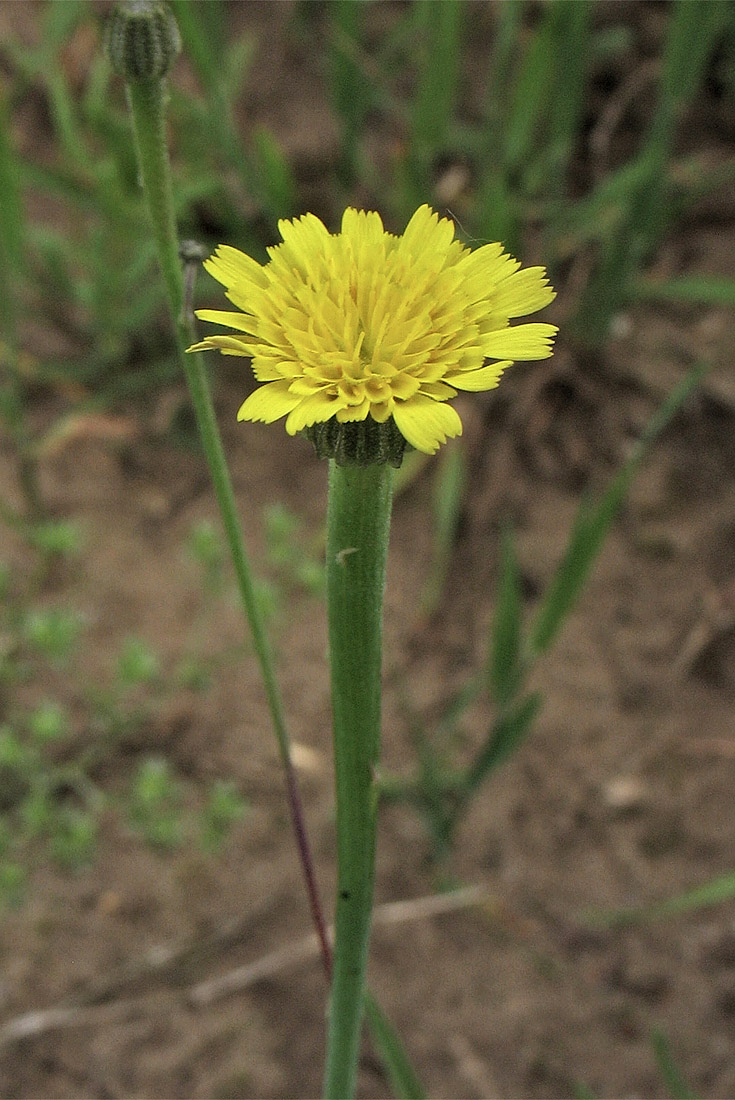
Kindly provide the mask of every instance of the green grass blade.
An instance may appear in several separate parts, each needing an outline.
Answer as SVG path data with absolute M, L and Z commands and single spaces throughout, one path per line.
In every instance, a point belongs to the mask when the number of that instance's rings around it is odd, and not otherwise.
M 735 10 L 731 4 L 718 2 L 701 5 L 687 0 L 677 0 L 673 13 L 670 33 L 667 39 L 661 85 L 662 99 L 673 104 L 674 109 L 687 102 L 697 93 L 707 63 L 719 37 L 735 30 Z
M 281 216 L 281 211 L 272 208 L 250 155 L 240 138 L 233 116 L 232 102 L 228 95 L 233 82 L 221 79 L 220 72 L 223 67 L 221 47 L 217 43 L 217 36 L 211 29 L 224 27 L 224 10 L 220 4 L 196 4 L 188 0 L 171 0 L 185 50 L 192 62 L 206 94 L 206 138 L 202 139 L 205 144 L 213 143 L 219 146 L 220 153 L 239 175 L 242 186 L 253 199 L 260 201 L 274 220 Z
M 601 240 L 605 242 L 614 235 L 625 221 L 630 204 L 641 187 L 646 176 L 647 166 L 636 160 L 621 167 L 605 176 L 591 192 L 572 204 L 558 220 L 557 231 L 570 238 L 567 245 L 569 252 L 576 252 L 585 242 Z
M 394 1096 L 400 1100 L 424 1100 L 426 1093 L 411 1063 L 404 1046 L 389 1019 L 369 992 L 364 997 L 365 1013 L 373 1041 L 388 1077 Z
M 489 681 L 491 693 L 499 709 L 506 707 L 518 692 L 522 676 L 520 665 L 521 643 L 521 619 L 522 613 L 520 577 L 512 532 L 508 528 L 502 533 L 500 568 L 491 640 L 489 668 Z
M 509 112 L 504 122 L 504 139 L 503 160 L 507 171 L 522 170 L 531 161 L 542 119 L 546 117 L 554 80 L 556 59 L 553 6 L 546 9 L 545 16 L 540 26 L 532 36 L 518 71 Z
M 188 0 L 170 0 L 181 36 L 184 49 L 194 65 L 208 94 L 219 83 L 220 73 L 219 54 L 224 45 L 223 32 L 224 5 L 210 1 L 205 5 L 193 4 Z
M 257 128 L 253 135 L 256 167 L 259 173 L 269 209 L 280 213 L 281 218 L 294 215 L 296 208 L 296 183 L 289 164 L 276 138 L 266 128 Z
M 80 21 L 89 17 L 89 5 L 83 0 L 66 0 L 62 3 L 58 0 L 44 5 L 43 12 L 43 27 L 40 45 L 37 56 L 44 59 L 41 67 L 41 71 L 52 65 L 58 64 L 59 52 L 68 42 Z
M 490 68 L 486 106 L 485 138 L 478 170 L 480 178 L 477 195 L 476 210 L 473 220 L 475 233 L 481 240 L 501 240 L 512 253 L 518 252 L 520 223 L 513 191 L 504 166 L 503 159 L 497 152 L 505 147 L 505 124 L 522 21 L 526 5 L 523 0 L 505 0 L 495 6 L 496 18 L 495 40 Z
M 590 911 L 587 915 L 587 919 L 599 927 L 623 927 L 658 919 L 676 916 L 705 908 L 735 899 L 735 872 L 729 872 L 702 885 L 683 892 L 665 900 L 651 905 L 599 912 Z
M 450 566 L 453 548 L 463 503 L 463 489 L 465 477 L 465 468 L 463 452 L 459 446 L 451 446 L 443 451 L 436 476 L 433 506 L 434 531 L 432 563 L 430 572 L 421 602 L 422 614 L 429 615 L 435 610 L 439 602 Z
M 370 94 L 365 75 L 358 62 L 364 12 L 363 6 L 351 0 L 332 0 L 329 6 L 331 21 L 328 58 L 329 90 L 334 109 L 341 124 L 341 136 L 340 175 L 345 186 L 351 186 L 358 175 L 358 150 L 366 114 L 370 103 Z
M 0 311 L 4 310 L 7 303 L 8 288 L 5 284 L 10 274 L 18 275 L 24 267 L 24 251 L 25 221 L 20 195 L 20 181 L 18 163 L 10 140 L 6 108 L 4 97 L 0 88 L 0 194 L 2 198 L 0 205 L 0 279 L 3 287 Z
M 673 8 L 664 54 L 657 108 L 652 120 L 642 158 L 649 166 L 649 177 L 632 210 L 632 230 L 638 242 L 641 260 L 659 240 L 669 221 L 669 204 L 663 200 L 666 181 L 666 166 L 671 156 L 676 125 L 682 110 L 696 95 L 704 75 L 705 67 L 725 26 L 729 5 L 719 3 L 695 4 L 688 0 L 678 0 Z M 728 18 L 733 21 L 732 8 Z
M 227 102 L 234 103 L 243 92 L 246 83 L 250 75 L 256 54 L 257 43 L 253 35 L 242 34 L 239 38 L 228 44 L 223 56 L 223 62 L 220 77 L 223 89 L 223 95 Z
M 550 117 L 545 138 L 547 147 L 544 176 L 544 191 L 558 199 L 562 198 L 566 190 L 566 172 L 579 130 L 582 113 L 585 107 L 591 7 L 588 0 L 559 0 L 548 9 L 555 41 L 554 54 L 556 61 L 554 77 L 555 88 L 550 100 Z
M 514 255 L 519 251 L 520 219 L 517 204 L 507 177 L 499 164 L 491 164 L 485 174 L 478 192 L 478 205 L 474 220 L 477 237 L 483 241 L 502 241 L 507 249 Z
M 56 60 L 46 74 L 46 85 L 55 132 L 61 149 L 70 164 L 82 170 L 86 169 L 90 162 L 90 157 L 86 133 L 77 114 L 76 105 L 64 73 Z
M 469 680 L 451 697 L 444 710 L 437 726 L 437 732 L 441 740 L 445 741 L 455 733 L 458 724 L 467 710 L 481 694 L 484 689 L 484 678 L 476 674 Z
M 633 452 L 600 501 L 595 504 L 582 503 L 563 558 L 543 599 L 531 631 L 530 648 L 532 657 L 538 656 L 547 650 L 571 611 L 598 556 L 611 526 L 619 511 L 634 476 L 650 445 L 662 431 L 708 371 L 710 365 L 698 365 L 693 368 L 672 392 L 649 422 Z
M 516 56 L 526 5 L 523 0 L 503 0 L 495 9 L 497 18 L 487 94 L 488 151 L 492 156 L 492 151 L 502 147 L 501 142 L 502 136 L 501 125 L 506 113 Z
M 673 1059 L 669 1042 L 664 1032 L 657 1028 L 652 1031 L 651 1040 L 657 1065 L 665 1086 L 667 1095 L 673 1100 L 696 1100 L 696 1094 L 691 1090 Z
M 490 736 L 468 769 L 461 791 L 461 801 L 464 805 L 492 771 L 496 769 L 509 758 L 529 732 L 541 706 L 542 698 L 539 692 L 534 692 L 526 697 L 513 708 L 498 718 L 494 725 Z
M 575 325 L 579 338 L 592 345 L 605 336 L 612 316 L 629 297 L 633 280 L 670 224 L 675 208 L 669 196 L 668 166 L 671 158 L 676 127 L 684 107 L 693 99 L 702 81 L 707 63 L 723 32 L 735 23 L 732 6 L 720 3 L 700 4 L 684 0 L 677 0 L 671 10 L 662 74 L 656 108 L 643 146 L 637 159 L 641 169 L 641 177 L 636 191 L 631 197 L 622 223 L 614 234 L 610 235 L 598 271 L 588 284 L 577 314 Z
M 464 7 L 460 0 L 444 0 L 440 3 L 428 3 L 418 0 L 413 8 L 419 47 L 419 65 L 413 111 L 413 138 L 422 156 L 430 157 L 445 149 L 450 126 L 455 111 L 460 61 Z
M 638 300 L 667 302 L 711 306 L 735 307 L 735 279 L 710 276 L 698 276 L 694 275 L 666 280 L 640 279 L 635 282 L 631 296 Z

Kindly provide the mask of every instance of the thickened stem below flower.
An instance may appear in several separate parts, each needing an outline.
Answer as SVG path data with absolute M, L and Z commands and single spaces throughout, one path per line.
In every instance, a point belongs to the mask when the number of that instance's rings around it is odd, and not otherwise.
M 327 525 L 327 584 L 337 806 L 338 879 L 336 908 L 334 969 L 330 1003 L 325 1082 L 326 1098 L 348 1100 L 354 1093 L 359 1054 L 366 969 L 373 899 L 377 806 L 377 793 L 374 780 L 380 744 L 382 611 L 392 494 L 392 468 L 386 464 L 340 466 L 330 461 Z

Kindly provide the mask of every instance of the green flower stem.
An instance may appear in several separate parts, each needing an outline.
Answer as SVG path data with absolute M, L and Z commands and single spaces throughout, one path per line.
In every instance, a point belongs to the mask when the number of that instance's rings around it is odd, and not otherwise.
M 179 338 L 185 348 L 187 336 L 183 311 L 183 283 L 174 210 L 170 169 L 165 132 L 165 105 L 166 101 L 165 80 L 154 78 L 149 80 L 129 81 L 127 85 L 140 171 L 149 208 L 159 261 Z
M 272 654 L 255 592 L 250 565 L 244 543 L 231 481 L 213 406 L 208 380 L 202 357 L 197 354 L 186 355 L 185 350 L 194 340 L 191 318 L 184 311 L 184 287 L 174 213 L 169 162 L 165 137 L 165 86 L 161 79 L 127 83 L 141 175 L 150 211 L 159 260 L 175 325 L 179 355 L 184 368 L 202 442 L 234 567 L 240 595 L 253 640 L 286 779 L 293 825 L 297 841 L 314 923 L 321 942 L 323 964 L 328 976 L 330 972 L 330 949 L 316 883 L 313 861 L 304 824 L 304 816 Z
M 392 496 L 392 468 L 386 464 L 340 466 L 330 461 L 327 521 L 327 589 L 336 781 L 338 869 L 334 969 L 330 1004 L 324 1096 L 331 1100 L 347 1100 L 354 1094 L 359 1054 L 368 947 L 372 915 L 378 794 L 375 779 L 380 744 L 382 613 Z

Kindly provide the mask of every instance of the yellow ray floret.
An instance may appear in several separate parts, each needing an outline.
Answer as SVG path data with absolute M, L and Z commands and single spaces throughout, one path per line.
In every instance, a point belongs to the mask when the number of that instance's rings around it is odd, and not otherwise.
M 285 416 L 289 435 L 334 418 L 342 424 L 372 418 L 380 424 L 391 418 L 410 446 L 429 454 L 463 430 L 460 418 L 449 402 L 458 392 L 496 388 L 502 374 L 515 361 L 550 357 L 557 326 L 540 322 L 510 326 L 510 320 L 542 309 L 556 297 L 542 267 L 523 268 L 495 242 L 472 251 L 455 238 L 454 224 L 424 205 L 416 211 L 401 237 L 386 233 L 378 213 L 346 209 L 340 233 L 333 234 L 312 214 L 278 223 L 283 242 L 268 250 L 269 262 L 263 266 L 233 247 L 220 245 L 204 266 L 223 286 L 236 311 L 200 310 L 196 316 L 234 330 L 226 335 L 208 337 L 188 350 L 218 349 L 224 354 L 250 357 L 259 386 L 242 404 L 237 419 L 269 423 Z

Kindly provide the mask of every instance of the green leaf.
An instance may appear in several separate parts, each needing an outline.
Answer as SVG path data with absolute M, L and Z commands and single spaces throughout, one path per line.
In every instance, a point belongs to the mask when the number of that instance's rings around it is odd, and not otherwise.
M 554 90 L 549 103 L 550 117 L 544 137 L 548 162 L 544 176 L 544 186 L 560 198 L 564 192 L 566 171 L 580 128 L 580 120 L 587 101 L 587 72 L 589 64 L 589 31 L 592 7 L 588 0 L 559 0 L 548 7 L 548 14 L 554 38 Z
M 652 1033 L 651 1040 L 657 1065 L 664 1081 L 667 1095 L 673 1100 L 696 1100 L 696 1095 L 689 1087 L 672 1058 L 670 1047 L 667 1037 L 660 1029 L 656 1028 Z
M 354 181 L 358 175 L 358 151 L 360 139 L 363 133 L 366 113 L 371 103 L 371 86 L 359 62 L 364 14 L 363 6 L 351 0 L 333 0 L 329 6 L 330 22 L 327 51 L 329 91 L 333 106 L 341 127 L 341 153 L 339 170 L 343 183 Z
M 289 217 L 295 212 L 297 203 L 296 198 L 296 183 L 289 164 L 276 138 L 265 128 L 259 127 L 253 134 L 256 170 L 259 172 L 270 210 L 279 211 L 282 217 Z
M 247 802 L 243 799 L 234 783 L 218 779 L 208 791 L 206 803 L 200 815 L 200 842 L 204 851 L 213 855 L 218 854 L 234 824 L 247 812 Z
M 467 800 L 487 777 L 489 773 L 497 768 L 510 757 L 530 730 L 542 702 L 542 698 L 539 692 L 534 692 L 523 699 L 516 707 L 499 717 L 494 724 L 491 734 L 468 770 L 461 794 L 463 803 Z
M 83 625 L 81 616 L 76 612 L 60 608 L 51 608 L 31 611 L 25 620 L 25 632 L 26 640 L 32 648 L 53 660 L 62 662 L 69 659 L 78 641 Z
M 698 305 L 735 307 L 735 279 L 705 276 L 689 276 L 667 280 L 640 279 L 634 283 L 631 296 L 640 300 L 673 302 Z
M 424 1100 L 426 1093 L 419 1080 L 400 1039 L 391 1022 L 370 993 L 366 992 L 364 998 L 365 1015 L 378 1053 L 385 1069 L 394 1095 L 399 1100 Z
M 492 633 L 489 673 L 490 689 L 497 706 L 502 709 L 509 703 L 518 691 L 522 676 L 520 665 L 521 631 L 521 585 L 512 532 L 508 528 L 502 534 L 500 571 Z
M 120 682 L 127 687 L 143 684 L 150 684 L 158 677 L 160 670 L 159 658 L 153 649 L 144 641 L 135 637 L 130 637 L 124 642 L 118 659 L 117 670 L 117 677 Z
M 424 615 L 429 615 L 435 610 L 439 602 L 449 569 L 463 502 L 463 491 L 465 476 L 465 465 L 463 453 L 460 447 L 455 445 L 446 448 L 443 453 L 437 471 L 433 504 L 434 535 L 433 539 L 431 571 L 421 600 L 421 610 Z
M 706 364 L 695 366 L 672 392 L 649 422 L 633 452 L 600 501 L 595 504 L 583 502 L 574 525 L 564 556 L 543 599 L 532 628 L 530 646 L 532 656 L 538 656 L 549 648 L 571 611 L 603 546 L 606 537 L 628 491 L 633 478 L 652 443 L 667 425 L 711 367 Z
M 598 912 L 592 911 L 587 914 L 587 918 L 596 925 L 607 927 L 621 927 L 667 917 L 675 916 L 735 899 L 735 872 L 729 872 L 704 884 L 673 896 L 661 902 L 650 905 Z
M 463 24 L 467 8 L 456 0 L 443 0 L 443 3 L 414 4 L 412 11 L 416 20 L 418 68 L 413 113 L 413 138 L 420 155 L 431 157 L 445 149 L 450 126 L 455 110 L 460 67 Z
M 0 284 L 3 288 L 3 295 L 10 293 L 6 288 L 9 274 L 21 272 L 25 265 L 24 245 L 25 235 L 25 217 L 20 195 L 20 171 L 10 135 L 10 127 L 4 94 L 0 91 L 0 193 L 3 197 L 0 206 Z M 9 325 L 7 305 L 0 303 L 5 326 Z

